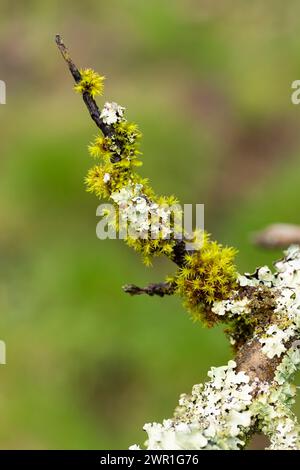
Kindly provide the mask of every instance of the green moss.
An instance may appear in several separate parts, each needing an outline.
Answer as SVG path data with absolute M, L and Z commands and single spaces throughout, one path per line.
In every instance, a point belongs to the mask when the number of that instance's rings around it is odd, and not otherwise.
M 94 97 L 98 95 L 102 95 L 103 91 L 103 82 L 105 77 L 101 76 L 93 70 L 89 68 L 89 69 L 80 69 L 81 78 L 80 82 L 75 85 L 74 88 L 76 92 L 81 93 L 86 92 L 94 98 Z
M 183 267 L 179 269 L 174 278 L 174 282 L 178 293 L 185 298 L 185 305 L 191 313 L 195 320 L 206 320 L 210 325 L 219 320 L 218 316 L 213 314 L 209 308 L 214 301 L 227 299 L 236 285 L 237 273 L 234 261 L 236 250 L 230 247 L 224 247 L 216 242 L 211 240 L 209 235 L 205 232 L 198 234 L 202 239 L 200 248 L 196 251 L 185 256 L 185 263 Z
M 141 135 L 137 125 L 126 121 L 122 115 L 111 127 L 111 131 L 108 136 L 97 136 L 93 143 L 89 145 L 89 151 L 92 157 L 100 159 L 100 163 L 89 170 L 86 180 L 87 190 L 100 198 L 108 198 L 120 191 L 140 185 L 143 191 L 142 196 L 152 204 L 156 204 L 160 207 L 166 206 L 173 208 L 178 202 L 175 197 L 156 196 L 147 179 L 142 178 L 136 171 L 137 167 L 141 165 L 139 146 Z M 214 301 L 226 299 L 236 286 L 237 273 L 234 263 L 235 249 L 228 247 L 224 247 L 211 239 L 206 232 L 194 233 L 196 242 L 200 242 L 198 249 L 186 255 L 183 264 L 170 280 L 176 287 L 176 292 L 183 297 L 186 306 L 195 320 L 204 320 L 210 325 L 216 322 L 218 317 L 211 312 L 210 307 Z M 130 236 L 125 237 L 126 243 L 142 255 L 145 263 L 150 264 L 153 257 L 163 255 L 173 259 L 174 254 L 173 250 L 177 242 L 175 238 L 177 218 L 175 215 L 181 215 L 181 209 L 173 209 L 170 224 L 171 233 L 169 237 L 158 236 L 154 240 L 149 232 L 149 237 L 142 238 Z

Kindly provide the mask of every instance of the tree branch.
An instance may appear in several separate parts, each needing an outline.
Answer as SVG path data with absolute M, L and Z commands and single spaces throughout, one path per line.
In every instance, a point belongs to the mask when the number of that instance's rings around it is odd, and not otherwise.
M 143 288 L 137 286 L 132 284 L 127 285 L 123 286 L 123 288 L 124 292 L 128 293 L 133 296 L 135 295 L 139 295 L 144 294 L 151 296 L 157 295 L 158 296 L 163 297 L 166 295 L 170 295 L 174 294 L 174 287 L 172 284 L 165 282 L 167 283 L 152 283 L 147 286 Z
M 101 114 L 97 104 L 93 97 L 89 93 L 85 92 L 82 95 L 85 104 L 88 110 L 91 117 L 97 126 L 102 132 L 105 136 L 109 136 L 113 133 L 113 129 L 109 126 L 105 124 L 101 118 Z M 67 64 L 75 82 L 79 83 L 81 79 L 81 74 L 79 70 L 71 58 L 68 50 L 63 41 L 62 37 L 58 33 L 55 38 L 55 41 L 60 51 L 63 58 Z
M 166 421 L 161 425 L 155 423 L 147 428 L 151 449 L 168 449 L 172 442 L 176 449 L 222 448 L 237 449 L 245 445 L 244 438 L 258 428 L 270 436 L 273 448 L 300 448 L 299 428 L 290 409 L 293 392 L 289 382 L 300 363 L 300 357 L 291 345 L 299 337 L 300 327 L 299 313 L 300 307 L 300 249 L 292 247 L 286 254 L 285 259 L 276 264 L 277 272 L 274 276 L 265 266 L 252 275 L 240 276 L 237 282 L 240 286 L 232 294 L 232 299 L 225 296 L 205 306 L 211 306 L 212 315 L 233 326 L 231 339 L 236 349 L 236 361 L 229 361 L 227 366 L 212 369 L 210 373 L 211 380 L 203 388 L 196 385 L 192 395 L 181 398 L 180 409 L 176 411 L 173 420 Z M 173 285 L 166 283 L 158 283 L 143 288 L 133 285 L 124 286 L 124 291 L 132 295 L 142 294 L 163 296 L 175 293 Z M 93 120 L 105 136 L 114 136 L 114 127 L 106 125 L 101 118 L 101 113 L 95 101 L 87 92 L 83 92 L 83 99 Z M 260 234 L 256 238 L 259 243 L 265 246 L 281 246 L 297 240 L 295 228 L 292 236 L 278 236 L 278 231 Z M 81 74 L 71 58 L 60 36 L 56 35 L 56 43 L 76 83 L 80 82 Z M 170 257 L 180 268 L 185 265 L 186 246 L 184 241 L 177 241 Z M 292 429 L 293 435 L 288 444 L 280 433 L 284 427 Z M 114 163 L 118 161 L 114 155 L 110 161 Z M 212 266 L 208 263 L 205 267 L 209 271 Z

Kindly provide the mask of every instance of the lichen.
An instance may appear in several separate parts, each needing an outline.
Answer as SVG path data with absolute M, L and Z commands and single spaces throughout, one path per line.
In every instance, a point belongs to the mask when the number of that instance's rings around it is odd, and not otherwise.
M 218 450 L 236 450 L 244 448 L 249 439 L 254 432 L 261 432 L 270 438 L 270 444 L 269 449 L 275 450 L 288 449 L 300 449 L 300 429 L 295 416 L 291 410 L 295 395 L 295 387 L 285 380 L 292 377 L 300 363 L 300 353 L 293 351 L 284 365 L 278 367 L 276 377 L 272 384 L 263 383 L 257 379 L 251 381 L 248 375 L 242 371 L 236 371 L 236 363 L 232 360 L 225 366 L 211 368 L 208 374 L 210 381 L 203 385 L 195 385 L 190 395 L 182 394 L 172 419 L 164 420 L 162 424 L 158 423 L 145 424 L 144 429 L 148 436 L 145 446 L 148 450 L 174 450 L 179 449 Z M 282 373 L 284 373 L 285 382 L 282 382 Z
M 110 103 L 106 101 L 103 108 L 100 116 L 105 124 L 110 125 L 114 124 L 118 122 L 122 121 L 123 116 L 124 114 L 125 108 L 121 106 L 114 102 Z
M 212 368 L 208 374 L 211 380 L 204 385 L 195 385 L 190 395 L 181 395 L 179 404 L 172 419 L 166 420 L 161 424 L 155 423 L 145 425 L 144 429 L 148 435 L 146 443 L 147 449 L 236 449 L 243 448 L 247 440 L 247 433 L 252 421 L 252 416 L 248 406 L 252 403 L 252 393 L 255 387 L 249 383 L 249 377 L 243 372 L 236 372 L 236 362 L 230 360 L 227 366 Z
M 270 439 L 270 445 L 267 449 L 274 450 L 300 450 L 300 427 L 294 414 L 291 409 L 293 404 L 296 391 L 294 386 L 287 382 L 280 386 L 274 383 L 267 393 L 264 394 L 254 401 L 251 407 L 252 414 L 256 416 L 259 424 L 258 429 Z

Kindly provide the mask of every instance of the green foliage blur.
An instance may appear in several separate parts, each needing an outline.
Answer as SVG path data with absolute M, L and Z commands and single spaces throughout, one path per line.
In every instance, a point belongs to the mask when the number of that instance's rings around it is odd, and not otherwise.
M 155 0 L 15 1 L 2 0 L 0 10 L 0 78 L 7 84 L 7 105 L 0 105 L 0 338 L 7 344 L 7 365 L 0 367 L 0 448 L 121 449 L 144 441 L 143 423 L 171 416 L 179 395 L 205 378 L 208 367 L 221 365 L 232 356 L 221 327 L 209 330 L 191 322 L 177 298 L 128 297 L 121 291 L 124 283 L 144 284 L 161 280 L 175 268 L 167 260 L 157 260 L 153 268 L 145 268 L 137 255 L 118 240 L 100 241 L 95 235 L 97 199 L 85 192 L 83 179 L 92 162 L 87 152 L 87 146 L 97 132 L 79 96 L 73 93 L 71 77 L 54 44 L 54 33 L 62 34 L 78 67 L 91 67 L 107 77 L 104 98 L 126 106 L 128 119 L 138 122 L 143 133 L 144 175 L 150 177 L 154 189 L 161 194 L 175 193 L 183 203 L 205 203 L 205 227 L 219 241 L 239 248 L 238 268 L 250 272 L 258 265 L 271 263 L 281 254 L 256 248 L 251 243 L 251 234 L 272 222 L 299 223 L 300 147 L 300 107 L 291 104 L 291 82 L 300 78 L 299 2 L 227 0 Z

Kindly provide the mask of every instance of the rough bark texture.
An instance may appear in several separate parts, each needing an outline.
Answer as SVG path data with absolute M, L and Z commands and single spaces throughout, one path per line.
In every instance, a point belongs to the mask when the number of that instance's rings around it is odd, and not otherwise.
M 258 378 L 262 382 L 266 382 L 270 383 L 273 381 L 275 372 L 280 362 L 280 359 L 276 357 L 277 358 L 270 359 L 263 353 L 261 345 L 257 339 L 255 339 L 250 342 L 246 342 L 238 351 L 235 358 L 237 366 L 237 371 L 243 371 L 249 376 L 252 381 Z

